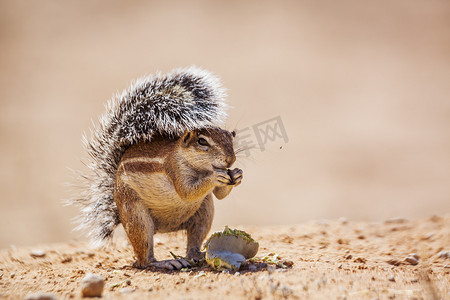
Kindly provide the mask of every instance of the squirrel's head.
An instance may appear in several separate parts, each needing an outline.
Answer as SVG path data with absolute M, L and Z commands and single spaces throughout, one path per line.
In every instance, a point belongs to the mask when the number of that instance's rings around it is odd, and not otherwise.
M 236 133 L 225 130 L 216 127 L 199 130 L 188 131 L 183 134 L 180 140 L 185 158 L 188 160 L 190 165 L 196 168 L 209 170 L 213 168 L 226 169 L 232 166 L 236 159 L 236 158 L 233 146 L 233 139 Z

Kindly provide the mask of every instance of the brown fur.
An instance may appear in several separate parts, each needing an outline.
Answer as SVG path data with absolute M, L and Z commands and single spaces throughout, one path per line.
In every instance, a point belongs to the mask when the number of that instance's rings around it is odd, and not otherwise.
M 200 250 L 201 244 L 209 231 L 212 223 L 214 212 L 212 192 L 220 199 L 224 198 L 231 192 L 232 188 L 240 183 L 242 178 L 242 171 L 238 169 L 226 170 L 234 163 L 235 159 L 231 133 L 219 128 L 210 128 L 204 130 L 187 132 L 178 139 L 171 138 L 164 136 L 157 136 L 150 142 L 140 143 L 130 146 L 122 156 L 116 176 L 114 192 L 114 199 L 117 205 L 121 222 L 133 247 L 137 259 L 136 266 L 145 267 L 155 261 L 153 250 L 153 235 L 157 232 L 171 232 L 181 230 L 187 230 L 187 258 L 199 258 L 203 256 Z

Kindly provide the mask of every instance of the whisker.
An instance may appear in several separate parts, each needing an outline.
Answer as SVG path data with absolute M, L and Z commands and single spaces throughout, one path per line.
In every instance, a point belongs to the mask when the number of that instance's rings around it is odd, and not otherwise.
M 235 154 L 238 154 L 242 152 L 250 150 L 257 149 L 256 145 L 251 145 L 253 146 L 246 146 L 240 147 L 235 150 Z

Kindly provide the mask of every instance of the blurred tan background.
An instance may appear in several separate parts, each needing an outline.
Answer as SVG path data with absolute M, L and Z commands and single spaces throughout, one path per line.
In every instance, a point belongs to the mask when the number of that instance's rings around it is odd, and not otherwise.
M 71 220 L 78 209 L 61 206 L 61 199 L 70 197 L 71 193 L 64 183 L 72 180 L 70 169 L 85 170 L 81 161 L 87 157 L 80 141 L 81 135 L 102 112 L 104 103 L 116 92 L 126 88 L 131 80 L 146 74 L 194 64 L 210 70 L 219 75 L 228 89 L 229 102 L 233 107 L 227 125 L 228 129 L 241 129 L 280 115 L 289 138 L 288 144 L 281 139 L 268 143 L 265 152 L 254 149 L 249 157 L 242 157 L 236 165 L 244 169 L 244 183 L 223 201 L 217 201 L 215 226 L 239 224 L 290 224 L 316 219 L 346 217 L 352 220 L 380 220 L 395 216 L 414 218 L 450 212 L 450 1 L 273 1 L 196 1 L 192 2 L 134 1 L 19 1 L 0 1 L 0 166 L 0 247 L 67 240 L 79 236 L 72 232 Z

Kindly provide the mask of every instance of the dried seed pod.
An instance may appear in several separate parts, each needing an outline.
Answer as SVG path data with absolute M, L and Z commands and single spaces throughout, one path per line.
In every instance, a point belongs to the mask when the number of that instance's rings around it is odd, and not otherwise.
M 259 246 L 258 242 L 252 239 L 250 235 L 243 231 L 237 230 L 233 230 L 226 226 L 223 232 L 216 232 L 205 242 L 204 247 L 206 250 L 206 260 L 208 264 L 216 270 L 220 271 L 222 270 L 231 269 L 235 271 L 239 270 L 240 267 L 246 263 L 246 259 L 254 257 L 257 254 Z

